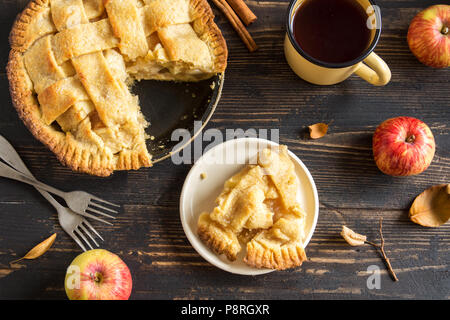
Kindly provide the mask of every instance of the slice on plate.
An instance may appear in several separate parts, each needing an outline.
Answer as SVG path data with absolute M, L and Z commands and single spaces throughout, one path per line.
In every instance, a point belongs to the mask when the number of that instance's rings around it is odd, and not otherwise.
M 251 266 L 259 268 L 270 268 L 279 270 L 299 266 L 306 258 L 303 245 L 305 216 L 297 200 L 298 180 L 295 173 L 295 168 L 287 152 L 286 146 L 265 149 L 258 154 L 258 160 L 256 165 L 249 165 L 225 182 L 224 189 L 216 200 L 216 206 L 211 213 L 206 212 L 202 213 L 198 221 L 198 232 L 199 236 L 205 244 L 218 254 L 225 254 L 230 261 L 236 260 L 238 254 L 245 245 L 248 253 L 243 261 Z
M 32 0 L 17 19 L 10 34 L 11 50 L 7 69 L 12 99 L 19 114 L 34 136 L 48 146 L 57 156 L 61 162 L 76 170 L 102 176 L 110 175 L 114 170 L 129 170 L 151 165 L 151 156 L 147 149 L 145 128 L 149 125 L 140 109 L 138 98 L 131 93 L 130 88 L 136 80 L 197 81 L 207 79 L 226 70 L 227 50 L 224 38 L 213 20 L 214 16 L 206 0 Z

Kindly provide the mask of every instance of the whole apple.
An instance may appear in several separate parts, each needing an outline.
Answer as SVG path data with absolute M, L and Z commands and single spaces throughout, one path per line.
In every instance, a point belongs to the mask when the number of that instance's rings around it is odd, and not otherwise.
M 445 68 L 450 66 L 450 5 L 434 5 L 418 13 L 412 20 L 408 30 L 407 39 L 410 49 L 420 62 L 426 65 L 436 68 Z
M 394 176 L 407 176 L 419 174 L 427 169 L 433 159 L 435 152 L 435 141 L 432 133 L 429 127 L 423 121 L 410 117 L 397 117 L 385 121 L 378 126 L 373 136 L 373 153 L 375 161 L 379 169 L 386 174 Z
M 117 255 L 102 249 L 97 249 L 86 251 L 75 258 L 67 270 L 65 281 L 65 288 L 67 296 L 71 300 L 128 300 L 132 289 L 132 278 L 128 267 Z

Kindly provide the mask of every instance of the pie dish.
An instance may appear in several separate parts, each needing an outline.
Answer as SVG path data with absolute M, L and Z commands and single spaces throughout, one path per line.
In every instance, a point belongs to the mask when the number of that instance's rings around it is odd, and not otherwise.
M 12 100 L 21 118 L 36 138 L 43 142 L 56 154 L 60 161 L 75 170 L 101 176 L 108 176 L 115 170 L 129 170 L 152 165 L 151 156 L 147 149 L 145 129 L 149 124 L 140 110 L 138 98 L 129 91 L 133 83 L 141 80 L 200 81 L 224 72 L 228 54 L 224 38 L 213 20 L 214 16 L 206 0 L 33 0 L 16 20 L 10 35 L 11 51 L 7 69 Z
M 225 254 L 229 260 L 236 260 L 238 254 L 242 249 L 241 244 L 245 245 L 247 250 L 244 262 L 252 267 L 261 268 L 267 268 L 280 270 L 300 266 L 307 258 L 303 247 L 304 229 L 306 215 L 297 200 L 298 180 L 295 173 L 295 167 L 288 154 L 286 145 L 263 149 L 257 156 L 257 163 L 248 165 L 225 182 L 223 190 L 216 200 L 216 206 L 212 212 L 203 212 L 200 216 L 198 222 L 198 235 L 212 250 L 219 254 Z

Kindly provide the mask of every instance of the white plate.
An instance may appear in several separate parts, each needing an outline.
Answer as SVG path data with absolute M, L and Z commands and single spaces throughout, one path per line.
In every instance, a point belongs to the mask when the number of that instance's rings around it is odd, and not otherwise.
M 211 212 L 215 205 L 215 200 L 222 191 L 225 181 L 238 172 L 250 161 L 254 161 L 257 153 L 270 145 L 277 146 L 273 141 L 255 138 L 242 138 L 227 141 L 210 149 L 194 164 L 185 180 L 180 199 L 180 215 L 183 228 L 186 235 L 191 244 L 198 253 L 210 263 L 228 272 L 245 275 L 257 275 L 271 272 L 274 270 L 253 268 L 243 263 L 243 258 L 246 254 L 245 246 L 234 262 L 230 262 L 224 255 L 219 256 L 212 251 L 202 242 L 197 234 L 197 223 L 199 215 L 203 212 Z M 304 247 L 308 244 L 315 229 L 318 217 L 319 205 L 317 190 L 313 178 L 304 164 L 295 154 L 289 151 L 290 156 L 294 163 L 296 172 L 299 182 L 298 200 L 307 214 L 305 228 Z M 202 174 L 207 174 L 205 179 L 200 178 Z

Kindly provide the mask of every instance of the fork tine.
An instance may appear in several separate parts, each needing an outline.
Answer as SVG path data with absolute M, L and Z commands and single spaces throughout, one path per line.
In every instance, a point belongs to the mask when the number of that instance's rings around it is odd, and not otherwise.
M 89 204 L 89 206 L 94 206 L 107 211 L 113 213 L 117 214 L 118 212 L 119 211 L 113 210 L 111 209 L 103 206 L 99 204 L 95 203 L 91 201 Z
M 116 219 L 116 217 L 110 215 L 102 212 L 98 210 L 88 207 L 87 208 L 85 211 L 86 213 L 88 209 L 91 212 L 107 217 L 112 219 Z
M 81 247 L 83 251 L 87 251 L 85 247 L 77 237 L 74 232 L 69 232 L 71 233 L 68 233 L 77 244 Z
M 113 206 L 118 207 L 120 207 L 120 205 L 115 204 L 102 199 L 95 196 L 91 195 L 92 199 L 97 201 L 103 203 Z
M 93 215 L 86 212 L 85 212 L 81 214 L 80 215 L 96 220 L 112 226 L 113 224 L 103 219 L 97 217 Z M 115 217 L 111 217 L 114 219 L 115 219 Z
M 82 225 L 82 223 L 77 226 L 82 229 L 84 232 L 84 233 L 88 235 L 89 237 L 94 243 L 98 248 L 99 246 L 99 245 L 88 230 Z
M 74 231 L 74 232 L 78 232 L 77 233 L 85 242 L 90 248 L 92 251 L 93 249 L 93 247 L 92 246 L 87 239 L 82 233 L 79 229 L 75 228 Z
M 92 231 L 103 241 L 105 240 L 101 237 L 101 236 L 94 228 L 85 218 L 83 221 L 83 223 L 87 225 L 91 230 Z

